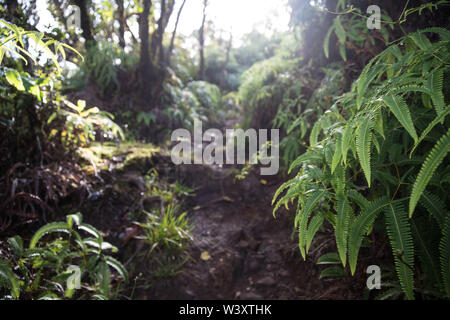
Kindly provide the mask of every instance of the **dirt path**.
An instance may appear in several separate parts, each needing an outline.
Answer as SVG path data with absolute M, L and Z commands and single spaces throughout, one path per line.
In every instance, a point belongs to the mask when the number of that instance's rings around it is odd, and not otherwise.
M 204 166 L 189 166 L 181 169 L 179 180 L 196 189 L 196 195 L 190 205 L 189 216 L 195 227 L 193 234 L 195 238 L 190 250 L 191 260 L 184 266 L 181 274 L 167 281 L 158 281 L 145 298 L 158 299 L 362 299 L 365 279 L 361 277 L 319 280 L 320 271 L 325 268 L 318 266 L 314 263 L 322 254 L 335 251 L 331 230 L 325 230 L 319 234 L 313 244 L 308 261 L 304 262 L 300 256 L 296 237 L 291 237 L 293 233 L 292 213 L 280 211 L 276 220 L 272 214 L 271 200 L 275 191 L 282 181 L 278 176 L 263 184 L 258 176 L 252 172 L 245 180 L 235 181 L 231 169 L 215 169 Z
M 319 266 L 314 263 L 324 254 L 336 251 L 333 229 L 329 226 L 319 232 L 311 247 L 307 261 L 303 261 L 298 248 L 297 235 L 293 228 L 293 212 L 288 212 L 283 209 L 278 212 L 277 219 L 273 218 L 271 201 L 276 189 L 286 180 L 280 176 L 261 177 L 256 174 L 260 170 L 254 170 L 243 180 L 236 180 L 235 176 L 238 171 L 236 167 L 216 168 L 201 165 L 175 166 L 167 155 L 156 153 L 150 156 L 144 156 L 122 170 L 102 171 L 103 181 L 98 183 L 98 196 L 87 202 L 81 210 L 89 213 L 86 217 L 87 222 L 99 227 L 107 236 L 107 240 L 118 246 L 124 261 L 142 252 L 141 240 L 125 241 L 128 228 L 133 226 L 127 214 L 135 211 L 146 188 L 143 177 L 148 170 L 156 169 L 162 178 L 173 183 L 178 182 L 195 190 L 195 197 L 189 198 L 185 209 L 194 228 L 193 233 L 194 240 L 188 252 L 190 259 L 182 268 L 181 274 L 167 279 L 150 279 L 151 287 L 147 289 L 138 289 L 133 298 L 141 299 L 362 299 L 366 280 L 364 264 L 371 262 L 375 252 L 365 248 L 360 251 L 360 263 L 355 277 L 319 279 L 319 273 L 328 266 Z M 145 269 L 147 262 L 139 261 L 136 267 Z

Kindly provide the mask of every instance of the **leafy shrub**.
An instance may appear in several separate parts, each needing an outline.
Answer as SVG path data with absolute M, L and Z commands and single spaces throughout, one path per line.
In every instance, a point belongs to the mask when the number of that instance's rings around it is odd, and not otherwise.
M 78 101 L 77 106 L 69 101 L 64 100 L 64 104 L 69 108 L 65 109 L 61 108 L 50 116 L 47 122 L 50 124 L 56 117 L 60 116 L 64 118 L 64 128 L 60 132 L 61 137 L 64 145 L 68 147 L 77 148 L 81 146 L 86 146 L 91 142 L 96 140 L 96 131 L 99 131 L 103 135 L 99 138 L 103 141 L 104 138 L 114 139 L 112 138 L 124 139 L 124 135 L 121 128 L 114 122 L 111 120 L 115 117 L 108 112 L 102 111 L 96 107 L 86 109 L 86 102 L 82 100 Z M 59 131 L 54 128 L 50 134 L 50 137 L 55 136 Z
M 78 214 L 67 216 L 67 221 L 50 223 L 39 229 L 30 240 L 29 247 L 25 249 L 22 237 L 16 236 L 8 240 L 13 255 L 10 259 L 17 268 L 13 268 L 8 260 L 0 259 L 0 284 L 9 289 L 10 295 L 3 298 L 60 299 L 70 299 L 74 298 L 87 299 L 109 299 L 116 298 L 120 287 L 120 281 L 128 281 L 128 274 L 122 264 L 105 251 L 117 252 L 117 248 L 104 241 L 99 231 L 90 225 L 82 223 L 82 215 Z M 77 266 L 80 271 L 80 289 L 76 291 L 74 287 L 67 284 L 72 273 L 69 266 Z M 48 238 L 57 234 L 66 234 L 67 238 L 56 237 Z M 82 232 L 88 236 L 81 236 Z

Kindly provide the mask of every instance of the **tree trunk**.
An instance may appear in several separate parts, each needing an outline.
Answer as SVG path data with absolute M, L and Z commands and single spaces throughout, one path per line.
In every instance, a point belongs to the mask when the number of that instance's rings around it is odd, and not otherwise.
M 170 66 L 171 62 L 171 58 L 175 43 L 175 40 L 178 26 L 182 11 L 185 5 L 186 1 L 187 0 L 183 0 L 183 1 L 177 15 L 175 26 L 172 35 L 170 45 L 167 52 L 166 62 L 167 66 Z
M 119 46 L 123 49 L 124 49 L 126 45 L 125 40 L 125 25 L 124 6 L 124 0 L 116 0 L 117 8 L 117 19 L 119 23 L 118 37 L 119 39 Z
M 143 10 L 139 18 L 139 35 L 141 42 L 140 69 L 140 95 L 142 104 L 151 100 L 151 85 L 152 67 L 150 54 L 149 47 L 149 19 L 150 9 L 152 5 L 151 0 L 143 0 Z
M 222 72 L 220 84 L 221 89 L 225 89 L 227 72 L 227 68 L 229 63 L 231 50 L 232 48 L 232 39 L 233 41 L 232 33 L 230 33 L 230 38 L 227 45 L 226 52 L 226 57 L 224 62 L 222 66 Z
M 82 34 L 85 40 L 85 45 L 86 49 L 96 44 L 95 40 L 92 33 L 91 25 L 91 21 L 88 8 L 88 0 L 74 0 L 74 3 L 79 7 L 80 11 L 80 20 L 81 24 Z
M 206 13 L 206 9 L 208 4 L 208 0 L 204 0 L 203 11 L 203 15 L 201 27 L 199 31 L 199 41 L 200 61 L 198 77 L 199 80 L 205 80 L 206 77 L 205 72 L 205 57 L 204 52 L 205 36 L 204 32 L 205 34 Z

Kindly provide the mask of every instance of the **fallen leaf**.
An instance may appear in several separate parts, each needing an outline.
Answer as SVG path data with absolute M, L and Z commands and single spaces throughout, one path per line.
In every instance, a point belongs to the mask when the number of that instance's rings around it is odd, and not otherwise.
M 211 256 L 208 251 L 205 251 L 201 253 L 201 258 L 203 261 L 207 261 L 211 259 Z

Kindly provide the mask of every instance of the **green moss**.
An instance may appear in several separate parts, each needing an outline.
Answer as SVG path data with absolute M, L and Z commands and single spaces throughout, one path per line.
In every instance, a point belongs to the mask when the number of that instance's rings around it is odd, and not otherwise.
M 85 171 L 93 173 L 97 170 L 97 171 L 109 169 L 110 165 L 113 163 L 116 169 L 133 168 L 140 168 L 156 154 L 162 152 L 161 149 L 151 144 L 138 143 L 134 142 L 126 142 L 119 145 L 109 142 L 105 143 L 94 143 L 88 148 L 79 148 L 79 154 L 85 161 L 82 165 L 82 167 Z

